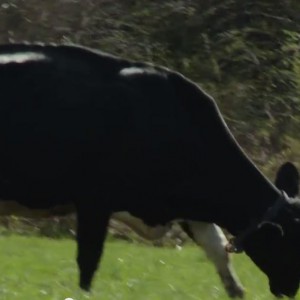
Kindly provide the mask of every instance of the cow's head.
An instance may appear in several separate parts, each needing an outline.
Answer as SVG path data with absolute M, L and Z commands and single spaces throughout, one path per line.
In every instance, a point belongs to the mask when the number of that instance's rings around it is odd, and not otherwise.
M 298 290 L 300 279 L 300 200 L 296 199 L 296 195 L 299 191 L 299 174 L 295 166 L 289 162 L 282 165 L 278 171 L 275 183 L 277 187 L 285 191 L 289 197 L 285 196 L 281 205 L 272 219 L 262 223 L 262 226 L 258 226 L 258 229 L 251 231 L 243 241 L 243 248 L 247 254 L 253 261 L 268 277 L 271 292 L 278 297 L 284 296 L 294 297 Z
M 288 215 L 281 218 L 285 224 L 283 227 L 284 236 L 272 225 L 265 225 L 259 230 L 255 232 L 245 241 L 244 246 L 245 251 L 257 266 L 268 276 L 270 289 L 275 296 L 280 297 L 284 295 L 290 297 L 294 297 L 298 291 L 300 278 L 300 261 L 299 257 L 300 249 L 300 224 L 295 221 L 287 221 L 283 219 L 289 219 Z

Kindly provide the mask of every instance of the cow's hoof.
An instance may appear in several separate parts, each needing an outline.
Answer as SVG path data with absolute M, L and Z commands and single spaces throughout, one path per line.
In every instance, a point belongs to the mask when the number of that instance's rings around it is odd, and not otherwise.
M 88 292 L 90 292 L 91 286 L 90 284 L 82 283 L 80 283 L 80 288 L 85 291 Z
M 230 298 L 244 298 L 245 294 L 245 291 L 243 287 L 239 285 L 233 285 L 235 286 L 231 286 L 227 287 L 227 293 Z

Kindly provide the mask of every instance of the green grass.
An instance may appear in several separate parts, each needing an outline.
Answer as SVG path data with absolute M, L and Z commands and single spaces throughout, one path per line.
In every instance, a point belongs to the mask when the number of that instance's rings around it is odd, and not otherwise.
M 38 300 L 42 299 L 53 300 L 63 300 L 70 297 L 76 300 L 86 299 L 121 300 L 157 300 L 228 299 L 213 266 L 208 262 L 203 253 L 195 246 L 187 246 L 180 251 L 173 249 L 149 247 L 138 244 L 130 244 L 125 242 L 109 240 L 106 245 L 101 268 L 94 281 L 93 290 L 91 294 L 81 292 L 77 286 L 77 268 L 74 260 L 76 249 L 75 241 L 69 240 L 53 240 L 34 237 L 9 236 L 0 238 L 0 300 Z M 234 260 L 234 265 L 241 280 L 247 289 L 247 295 L 246 299 L 257 300 L 274 299 L 269 292 L 266 278 L 250 261 L 245 255 L 235 255 Z

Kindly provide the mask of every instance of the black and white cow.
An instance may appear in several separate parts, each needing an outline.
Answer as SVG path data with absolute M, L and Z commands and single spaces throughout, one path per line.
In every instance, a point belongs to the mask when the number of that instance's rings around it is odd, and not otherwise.
M 225 228 L 236 237 L 227 250 L 239 251 L 243 250 L 268 277 L 271 291 L 276 296 L 286 295 L 292 297 L 298 292 L 300 273 L 300 261 L 298 257 L 300 246 L 299 201 L 288 197 L 263 176 L 238 145 L 225 123 L 214 101 L 195 84 L 180 74 L 164 68 L 126 60 L 81 47 L 71 46 L 21 45 L 0 45 L 0 86 L 1 90 L 0 109 L 0 199 L 16 200 L 19 205 L 37 209 L 48 209 L 63 205 L 75 205 L 78 223 L 77 233 L 78 253 L 77 260 L 80 269 L 80 287 L 89 291 L 93 276 L 101 256 L 109 219 L 113 212 L 126 211 L 150 225 L 164 225 L 171 221 L 180 219 L 215 223 Z

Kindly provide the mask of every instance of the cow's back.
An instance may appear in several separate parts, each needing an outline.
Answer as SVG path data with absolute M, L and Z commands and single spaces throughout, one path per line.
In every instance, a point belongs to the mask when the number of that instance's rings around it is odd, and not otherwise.
M 36 205 L 32 198 L 44 205 L 48 201 L 68 201 L 79 184 L 92 186 L 91 178 L 94 171 L 90 166 L 98 163 L 95 161 L 96 151 L 99 155 L 99 142 L 103 136 L 109 135 L 109 126 L 114 120 L 113 105 L 109 104 L 110 93 L 113 89 L 111 77 L 120 62 L 108 56 L 104 57 L 89 52 L 84 49 L 69 47 L 50 47 L 18 45 L 0 47 L 0 74 L 1 90 L 0 113 L 0 137 L 2 146 L 0 150 L 0 169 L 2 198 L 13 197 L 31 198 L 30 204 Z M 97 62 L 103 66 L 103 70 L 96 68 Z
M 118 59 L 108 55 L 92 52 L 82 48 L 62 46 L 55 47 L 13 45 L 0 48 L 0 74 L 1 90 L 0 113 L 0 137 L 1 141 L 0 158 L 3 197 L 14 197 L 31 198 L 30 204 L 53 202 L 67 201 L 76 195 L 84 195 L 96 193 L 100 189 L 113 189 L 120 197 L 126 191 L 136 197 L 150 197 L 156 193 L 166 196 L 167 187 L 175 186 L 185 177 L 194 172 L 193 161 L 195 154 L 190 146 L 193 141 L 189 135 L 189 125 L 184 115 L 168 70 Z M 9 195 L 13 190 L 15 195 Z
M 76 199 L 99 198 L 99 206 L 105 203 L 113 210 L 127 210 L 140 217 L 155 223 L 163 219 L 167 221 L 177 217 L 193 217 L 188 205 L 198 203 L 199 198 L 208 199 L 214 189 L 215 177 L 222 178 L 219 186 L 227 184 L 223 179 L 232 162 L 242 157 L 237 146 L 222 119 L 213 100 L 196 85 L 181 75 L 163 68 L 141 63 L 132 62 L 82 48 L 66 46 L 35 46 L 13 45 L 0 48 L 0 74 L 1 90 L 0 113 L 0 139 L 3 145 L 0 149 L 0 197 L 18 199 L 31 206 L 47 206 Z M 216 175 L 217 166 L 223 171 Z M 189 204 L 185 203 L 182 199 L 189 199 Z M 233 164 L 238 167 L 242 164 L 238 162 Z M 219 156 L 220 148 L 224 155 Z

